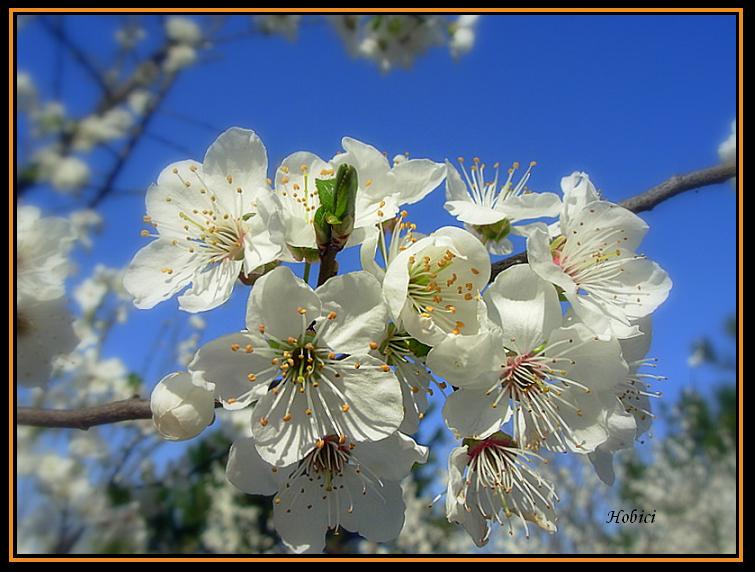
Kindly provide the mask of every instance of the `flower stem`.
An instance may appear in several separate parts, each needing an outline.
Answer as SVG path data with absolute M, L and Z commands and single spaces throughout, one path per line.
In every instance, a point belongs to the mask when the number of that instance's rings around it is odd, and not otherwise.
M 310 273 L 311 267 L 311 263 L 307 261 L 305 261 L 304 271 L 303 275 L 303 279 L 308 285 L 309 283 Z

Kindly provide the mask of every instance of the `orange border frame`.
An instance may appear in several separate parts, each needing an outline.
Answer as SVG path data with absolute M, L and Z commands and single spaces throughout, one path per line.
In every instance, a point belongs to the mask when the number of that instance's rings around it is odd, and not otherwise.
M 14 90 L 15 35 L 14 18 L 17 13 L 154 13 L 167 12 L 200 14 L 205 13 L 341 13 L 346 12 L 429 13 L 433 12 L 456 13 L 508 14 L 525 13 L 711 13 L 738 14 L 738 104 L 737 115 L 738 137 L 737 145 L 738 251 L 737 310 L 738 332 L 737 346 L 738 434 L 738 556 L 732 557 L 561 557 L 444 557 L 440 556 L 416 557 L 316 557 L 168 557 L 162 558 L 148 555 L 137 557 L 14 557 L 14 499 L 15 455 L 14 444 L 15 420 L 14 411 L 15 383 L 9 382 L 9 562 L 187 562 L 198 561 L 221 562 L 321 562 L 340 561 L 363 562 L 417 562 L 426 561 L 449 562 L 650 562 L 743 562 L 744 532 L 743 467 L 744 463 L 743 384 L 739 382 L 743 377 L 743 189 L 743 56 L 744 8 L 487 8 L 253 8 L 188 8 L 177 10 L 162 8 L 93 8 L 9 8 L 9 189 L 15 189 Z M 14 216 L 15 208 L 15 193 L 9 193 L 9 292 L 15 292 L 14 273 L 15 260 L 13 255 L 15 240 Z M 15 354 L 14 296 L 9 298 L 9 379 L 13 381 L 13 365 Z

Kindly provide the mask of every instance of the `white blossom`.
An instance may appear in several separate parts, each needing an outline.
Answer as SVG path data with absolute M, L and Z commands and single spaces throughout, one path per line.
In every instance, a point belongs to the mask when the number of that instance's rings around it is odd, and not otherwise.
M 450 26 L 450 41 L 449 45 L 451 53 L 454 58 L 458 58 L 470 52 L 474 46 L 476 38 L 476 29 L 480 16 L 478 15 L 461 15 Z
M 222 134 L 209 148 L 202 164 L 192 161 L 174 163 L 162 171 L 156 184 L 148 189 L 146 223 L 156 228 L 156 236 L 143 230 L 142 236 L 153 236 L 157 239 L 137 253 L 126 272 L 124 283 L 138 308 L 149 308 L 181 291 L 191 283 L 192 287 L 178 298 L 181 308 L 190 312 L 204 311 L 218 306 L 228 300 L 239 274 L 248 275 L 259 268 L 278 259 L 284 253 L 283 225 L 279 218 L 280 205 L 266 184 L 267 156 L 265 148 L 258 136 L 252 131 L 232 128 Z
M 37 97 L 37 92 L 36 87 L 30 74 L 24 71 L 19 70 L 16 74 L 16 103 L 18 111 L 28 112 L 35 108 L 38 102 Z
M 165 440 L 185 440 L 194 438 L 202 432 L 214 419 L 214 409 L 213 388 L 211 384 L 206 384 L 187 373 L 172 373 L 162 379 L 156 386 L 151 394 L 150 405 L 156 429 Z
M 166 57 L 162 65 L 165 72 L 169 74 L 175 73 L 195 63 L 198 57 L 197 50 L 190 45 L 184 44 L 178 44 L 169 47 Z
M 428 450 L 399 432 L 379 441 L 356 444 L 345 438 L 334 435 L 324 435 L 313 444 L 300 462 L 280 467 L 269 464 L 260 455 L 253 439 L 242 439 L 235 442 L 229 455 L 227 474 L 229 481 L 242 491 L 251 494 L 274 495 L 274 522 L 276 530 L 288 548 L 296 553 L 318 553 L 324 549 L 326 531 L 340 527 L 358 533 L 372 542 L 385 542 L 398 536 L 404 522 L 404 504 L 400 482 L 410 471 L 414 463 L 426 463 Z
M 117 107 L 100 114 L 95 114 L 86 117 L 79 122 L 76 129 L 73 145 L 74 149 L 84 151 L 89 151 L 99 144 L 119 139 L 125 136 L 133 124 L 134 120 L 132 115 L 126 109 Z
M 637 334 L 639 329 L 631 322 L 650 314 L 666 299 L 671 288 L 671 280 L 659 265 L 635 252 L 648 228 L 646 223 L 630 211 L 612 203 L 601 200 L 586 174 L 576 172 L 562 180 L 564 203 L 559 224 L 562 235 L 551 241 L 544 226 L 537 225 L 529 234 L 527 242 L 528 260 L 533 270 L 544 279 L 559 287 L 581 321 L 599 336 L 626 338 Z
M 728 163 L 736 161 L 737 143 L 737 129 L 736 120 L 733 120 L 731 126 L 731 132 L 728 138 L 719 145 L 718 150 L 719 157 L 722 163 Z
M 435 345 L 447 337 L 465 333 L 472 334 L 477 333 L 479 326 L 479 315 L 482 310 L 480 291 L 487 283 L 491 272 L 490 259 L 483 245 L 471 233 L 455 227 L 444 227 L 415 242 L 409 239 L 410 246 L 406 247 L 405 242 L 394 236 L 383 281 L 383 294 L 394 322 L 419 341 L 430 346 Z
M 627 365 L 623 362 L 617 340 L 601 341 L 579 322 L 562 328 L 562 313 L 556 292 L 552 285 L 539 278 L 527 265 L 516 265 L 500 273 L 484 295 L 489 321 L 487 328 L 477 335 L 455 336 L 445 340 L 431 350 L 427 361 L 432 371 L 460 389 L 447 397 L 443 412 L 447 424 L 458 437 L 484 438 L 497 431 L 501 424 L 512 421 L 514 439 L 525 448 L 537 449 L 541 446 L 556 450 L 588 453 L 607 440 L 608 434 L 602 422 L 607 412 L 613 410 L 619 384 L 627 376 Z
M 514 176 L 520 165 L 516 162 L 508 170 L 508 176 L 499 189 L 499 163 L 494 164 L 495 173 L 492 180 L 485 180 L 485 165 L 476 157 L 468 172 L 460 158 L 459 163 L 465 178 L 447 161 L 446 198 L 445 208 L 460 221 L 464 223 L 465 228 L 477 236 L 492 254 L 508 254 L 512 252 L 513 247 L 508 238 L 508 234 L 524 235 L 514 224 L 520 221 L 557 216 L 562 203 L 556 194 L 550 193 L 533 193 L 526 186 L 535 163 L 531 163 L 520 179 L 515 184 Z
M 44 301 L 59 298 L 65 293 L 65 280 L 71 269 L 69 255 L 74 239 L 70 224 L 67 220 L 59 217 L 42 217 L 39 209 L 32 206 L 25 205 L 17 207 L 16 248 L 17 294 Z
M 239 409 L 255 402 L 252 429 L 259 453 L 268 462 L 281 466 L 300 460 L 323 435 L 335 434 L 356 442 L 380 440 L 395 432 L 402 420 L 401 391 L 395 375 L 387 364 L 369 354 L 372 344 L 383 332 L 386 315 L 377 280 L 364 271 L 333 277 L 315 291 L 284 266 L 265 274 L 254 286 L 247 306 L 246 331 L 222 337 L 201 347 L 188 370 L 201 373 L 206 380 L 215 383 L 217 397 L 226 408 Z
M 202 33 L 200 27 L 193 19 L 183 16 L 170 16 L 165 21 L 165 31 L 167 38 L 178 44 L 195 45 L 201 42 L 202 38 Z
M 122 48 L 128 50 L 132 49 L 146 37 L 146 30 L 142 27 L 136 24 L 128 24 L 115 30 L 115 42 Z
M 103 223 L 103 218 L 97 211 L 90 209 L 83 209 L 72 212 L 68 218 L 77 241 L 86 248 L 90 248 L 93 243 L 90 234 L 94 232 L 98 232 L 101 228 Z
M 551 533 L 556 531 L 554 505 L 557 499 L 553 485 L 542 478 L 534 468 L 534 463 L 543 458 L 536 454 L 518 447 L 515 441 L 503 433 L 496 433 L 481 441 L 471 440 L 452 450 L 449 456 L 449 478 L 446 499 L 446 511 L 448 520 L 462 525 L 478 547 L 488 543 L 490 531 L 489 520 L 506 526 L 512 535 L 516 526 L 522 526 L 529 537 L 529 522 Z
M 73 351 L 79 341 L 72 327 L 72 318 L 63 298 L 59 298 L 48 300 L 36 298 L 23 294 L 19 290 L 16 301 L 16 351 L 17 381 L 24 386 L 44 387 L 52 376 L 54 359 L 58 356 Z
M 651 398 L 659 397 L 660 393 L 650 391 L 649 386 L 650 381 L 666 379 L 664 377 L 649 373 L 648 369 L 655 366 L 655 360 L 645 358 L 651 343 L 652 327 L 650 318 L 646 317 L 638 321 L 637 325 L 641 332 L 639 335 L 619 341 L 623 358 L 629 367 L 626 378 L 619 385 L 617 399 L 614 408 L 607 413 L 605 423 L 609 437 L 606 442 L 598 446 L 595 451 L 589 454 L 589 458 L 601 480 L 609 485 L 613 484 L 615 477 L 613 465 L 614 453 L 623 449 L 628 449 L 648 431 L 655 416 L 652 412 Z

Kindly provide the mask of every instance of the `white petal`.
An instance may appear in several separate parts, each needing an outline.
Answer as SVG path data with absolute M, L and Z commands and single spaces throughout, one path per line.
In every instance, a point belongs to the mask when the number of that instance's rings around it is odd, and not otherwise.
M 355 449 L 353 454 L 356 459 L 373 473 L 382 479 L 393 481 L 400 481 L 410 473 L 414 463 L 426 463 L 429 451 L 427 447 L 418 445 L 413 439 L 400 433 L 395 433 L 392 435 L 379 441 L 361 443 Z
M 474 225 L 486 225 L 496 223 L 506 218 L 506 214 L 498 210 L 471 202 L 453 200 L 455 201 L 448 201 L 444 204 L 444 208 L 461 222 Z
M 197 267 L 201 263 L 199 257 L 181 248 L 173 246 L 168 240 L 158 239 L 141 249 L 134 257 L 124 275 L 123 284 L 125 288 L 134 298 L 134 303 L 138 308 L 145 309 L 152 308 L 158 303 L 167 299 L 187 286 L 191 280 Z
M 623 207 L 607 201 L 596 201 L 585 204 L 581 211 L 574 213 L 564 228 L 563 220 L 564 235 L 568 238 L 574 237 L 578 241 L 594 229 L 614 229 L 623 231 L 622 240 L 619 246 L 622 250 L 634 252 L 641 242 L 649 227 L 640 217 Z
M 528 193 L 509 198 L 503 202 L 499 203 L 498 208 L 504 213 L 509 220 L 514 221 L 539 218 L 544 217 L 553 217 L 558 215 L 561 208 L 561 201 L 558 196 L 553 193 Z
M 279 386 L 284 394 L 277 396 L 271 391 L 260 400 L 254 410 L 252 430 L 258 450 L 263 459 L 279 466 L 285 466 L 303 458 L 322 436 L 344 433 L 349 439 L 356 442 L 380 440 L 391 435 L 398 429 L 403 417 L 401 390 L 394 372 L 381 370 L 382 362 L 370 356 L 364 355 L 345 358 L 339 362 L 338 377 L 326 372 L 329 381 L 320 380 L 319 388 L 309 388 L 317 394 L 312 398 L 314 414 L 309 417 L 305 412 L 309 405 L 305 394 L 299 394 L 290 382 Z M 323 410 L 322 402 L 327 406 L 329 414 Z M 344 399 L 330 387 L 335 386 Z M 354 366 L 357 361 L 361 364 L 359 370 Z M 318 430 L 317 419 L 324 430 Z M 288 422 L 282 419 L 289 414 Z M 296 392 L 292 400 L 290 392 Z
M 598 476 L 606 485 L 611 486 L 615 480 L 615 474 L 613 466 L 613 451 L 601 445 L 594 451 L 589 453 L 588 457 L 594 468 Z
M 265 395 L 269 384 L 275 377 L 277 371 L 271 367 L 270 359 L 261 357 L 258 352 L 248 352 L 248 345 L 253 349 L 268 346 L 263 339 L 248 333 L 237 333 L 218 338 L 200 347 L 188 368 L 191 371 L 201 373 L 204 379 L 215 384 L 215 396 L 228 409 L 237 409 L 245 407 Z M 256 376 L 254 383 L 249 381 L 249 374 Z
M 404 161 L 393 167 L 392 171 L 395 176 L 396 184 L 395 194 L 398 205 L 417 203 L 440 185 L 446 176 L 445 165 L 425 159 L 414 159 Z
M 188 160 L 170 164 L 161 171 L 156 184 L 150 186 L 147 191 L 146 198 L 146 204 L 147 214 L 153 222 L 157 224 L 157 230 L 161 237 L 165 238 L 182 240 L 186 238 L 186 233 L 183 229 L 184 223 L 180 217 L 180 213 L 190 213 L 195 208 L 197 203 L 200 183 L 197 178 L 197 173 L 201 173 L 201 164 L 195 161 Z M 196 186 L 187 188 L 186 182 Z
M 631 368 L 631 364 L 645 358 L 649 351 L 652 338 L 652 317 L 649 315 L 638 320 L 635 324 L 639 329 L 642 334 L 632 337 L 619 340 L 623 358 Z
M 500 273 L 486 291 L 484 297 L 490 319 L 502 328 L 506 345 L 511 345 L 521 354 L 529 353 L 544 341 L 552 330 L 560 326 L 562 319 L 561 307 L 556 290 L 552 284 L 543 280 L 527 264 L 517 264 Z
M 265 327 L 266 332 L 282 340 L 292 337 L 297 338 L 303 334 L 309 324 L 320 316 L 321 312 L 320 300 L 308 284 L 293 274 L 290 268 L 281 266 L 267 273 L 255 283 L 247 308 L 247 328 L 255 332 L 261 324 Z M 305 309 L 305 314 L 300 314 L 299 308 Z
M 584 209 L 585 205 L 593 201 L 600 200 L 600 195 L 586 173 L 574 171 L 571 175 L 561 178 L 561 187 L 564 195 L 563 204 L 563 210 L 561 216 L 561 221 L 562 225 L 567 225 L 570 219 L 578 214 Z
M 500 426 L 507 421 L 511 415 L 508 400 L 502 399 L 496 407 L 492 407 L 496 395 L 486 396 L 485 391 L 468 389 L 460 389 L 447 397 L 443 410 L 443 415 L 447 425 L 457 438 L 461 439 L 469 437 L 480 439 L 487 437 L 499 430 Z
M 388 161 L 384 155 L 374 147 L 349 137 L 343 137 L 342 146 L 347 153 L 338 155 L 332 160 L 333 165 L 348 164 L 354 167 L 358 172 L 360 189 L 367 188 L 376 193 L 376 196 L 387 195 L 389 190 L 380 188 L 390 168 Z M 372 181 L 371 187 L 365 187 L 367 181 Z
M 259 267 L 274 261 L 282 257 L 284 252 L 285 236 L 285 227 L 281 218 L 281 205 L 276 196 L 271 192 L 264 190 L 259 193 L 256 199 L 256 214 L 245 223 L 244 248 L 244 271 L 249 274 Z
M 255 448 L 253 439 L 249 438 L 237 439 L 231 447 L 226 468 L 226 477 L 235 487 L 247 494 L 272 495 L 278 491 L 279 484 L 273 473 L 273 467 L 262 459 Z
M 472 198 L 469 193 L 466 185 L 458 171 L 449 161 L 446 161 L 447 174 L 446 177 L 446 201 L 472 202 Z
M 223 132 L 208 149 L 203 162 L 203 173 L 212 181 L 213 189 L 217 194 L 222 189 L 235 193 L 236 188 L 241 187 L 247 190 L 254 190 L 258 187 L 265 186 L 268 160 L 266 150 L 261 140 L 254 131 L 234 127 Z M 232 178 L 229 183 L 228 177 Z
M 295 395 L 290 407 L 288 407 L 292 392 L 296 394 L 296 390 L 291 383 L 287 382 L 280 385 L 281 391 L 280 399 L 271 391 L 261 397 L 253 411 L 252 420 L 252 432 L 257 450 L 263 460 L 277 467 L 284 467 L 303 459 L 312 449 L 317 441 L 324 436 L 317 428 L 313 419 L 306 415 L 307 402 L 304 395 Z M 338 434 L 335 430 L 328 426 L 325 434 Z M 316 414 L 325 419 L 324 412 L 318 409 Z M 291 416 L 287 422 L 282 419 L 287 415 Z
M 330 379 L 334 383 L 339 384 L 349 406 L 349 412 L 343 413 L 339 408 L 334 415 L 347 431 L 347 435 L 355 441 L 377 441 L 389 436 L 397 430 L 403 418 L 402 396 L 399 383 L 392 371 L 382 371 L 382 361 L 367 355 L 351 356 L 342 360 L 340 369 L 341 379 Z M 355 362 L 360 362 L 360 369 L 355 368 Z
M 323 500 L 317 481 L 310 482 L 305 476 L 295 480 L 291 485 L 292 489 L 297 486 L 299 495 L 295 504 L 291 507 L 291 495 L 281 495 L 282 502 L 274 506 L 273 518 L 275 529 L 280 536 L 286 546 L 296 554 L 314 554 L 322 552 L 325 546 L 325 539 L 328 528 L 328 500 Z
M 602 340 L 593 335 L 583 324 L 577 323 L 568 327 L 555 329 L 547 341 L 549 345 L 558 344 L 552 353 L 548 351 L 543 353 L 551 357 L 560 357 L 572 361 L 558 366 L 565 371 L 564 377 L 578 381 L 595 391 L 614 388 L 625 379 L 628 371 L 627 366 L 621 356 L 619 343 L 616 339 Z
M 180 309 L 193 313 L 205 311 L 218 307 L 227 301 L 230 297 L 234 286 L 242 268 L 242 261 L 226 260 L 194 274 L 193 283 L 191 288 L 178 298 Z
M 332 277 L 315 291 L 322 303 L 322 313 L 327 316 L 332 311 L 337 315 L 331 320 L 326 318 L 321 327 L 325 329 L 322 337 L 328 346 L 337 353 L 362 354 L 369 352 L 369 344 L 374 341 L 379 341 L 385 329 L 387 309 L 383 302 L 381 285 L 375 277 L 367 272 L 361 271 Z
M 52 363 L 55 356 L 71 353 L 80 341 L 73 328 L 73 317 L 67 307 L 65 298 L 41 301 L 21 295 L 17 299 L 16 309 L 17 315 L 16 360 L 17 365 L 16 378 L 19 384 L 29 387 L 44 387 L 49 382 L 52 371 Z
M 380 231 L 374 226 L 370 231 L 365 233 L 365 239 L 361 241 L 360 256 L 360 260 L 362 267 L 365 271 L 369 272 L 374 276 L 382 283 L 386 271 L 377 263 L 375 259 L 380 238 Z
M 544 225 L 533 225 L 527 239 L 527 248 L 528 262 L 531 268 L 542 278 L 547 281 L 551 282 L 564 290 L 567 295 L 570 293 L 576 293 L 577 288 L 574 282 L 558 265 L 554 263 L 550 247 L 550 242 L 547 230 Z
M 404 523 L 405 515 L 405 507 L 401 487 L 398 483 L 385 481 L 378 491 L 369 486 L 364 495 L 361 480 L 355 479 L 345 479 L 354 500 L 354 509 L 351 519 L 353 528 L 367 540 L 378 543 L 390 541 L 398 537 Z
M 427 365 L 436 375 L 445 379 L 451 384 L 458 387 L 488 387 L 496 375 L 496 360 L 501 358 L 497 355 L 503 344 L 500 335 L 490 331 L 485 331 L 478 334 L 470 335 L 452 335 L 445 338 L 428 353 L 427 360 Z
M 478 271 L 471 279 L 475 289 L 480 291 L 486 286 L 490 279 L 491 267 L 490 258 L 485 248 L 476 237 L 467 231 L 457 227 L 447 226 L 439 229 L 433 233 L 433 236 L 443 237 L 444 236 L 451 238 L 454 246 L 458 253 L 463 256 L 470 265 Z

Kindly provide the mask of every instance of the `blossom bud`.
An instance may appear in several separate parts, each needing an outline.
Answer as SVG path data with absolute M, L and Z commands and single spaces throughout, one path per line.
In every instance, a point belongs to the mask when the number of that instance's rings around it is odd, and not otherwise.
M 345 244 L 354 227 L 356 196 L 358 188 L 358 175 L 356 169 L 352 166 L 343 164 L 339 168 L 336 175 L 336 180 L 334 194 L 335 220 L 329 221 L 332 225 L 333 238 L 340 244 Z
M 192 374 L 175 372 L 164 377 L 154 389 L 151 395 L 150 407 L 152 412 L 155 427 L 164 439 L 174 441 L 191 439 L 200 434 L 214 419 L 214 399 L 213 392 L 214 386 L 192 378 Z

